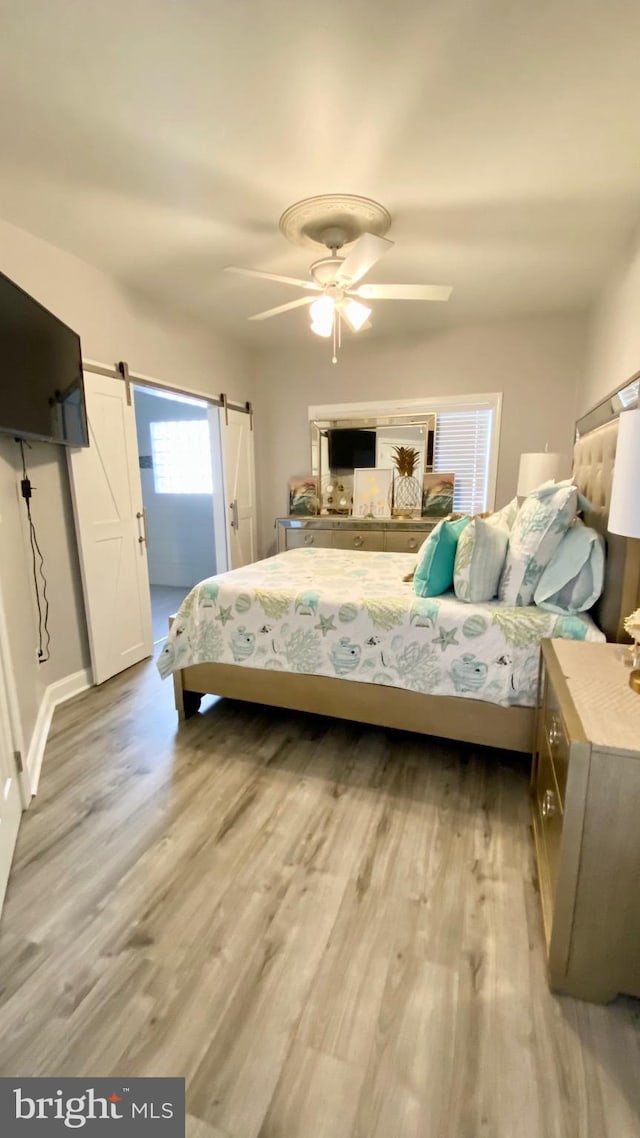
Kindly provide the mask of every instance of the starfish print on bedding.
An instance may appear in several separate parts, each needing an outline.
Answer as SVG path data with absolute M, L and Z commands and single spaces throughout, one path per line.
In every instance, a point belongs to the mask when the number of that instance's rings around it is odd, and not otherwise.
M 329 631 L 337 631 L 334 624 L 334 613 L 327 617 L 326 617 L 319 613 L 319 623 L 314 626 L 314 628 L 321 631 L 323 639 Z
M 227 622 L 234 619 L 232 614 L 231 605 L 227 607 L 221 606 L 219 612 L 215 619 L 221 622 L 224 627 Z
M 431 643 L 438 644 L 443 652 L 450 646 L 458 646 L 458 642 L 456 638 L 457 629 L 454 628 L 447 630 L 441 627 L 438 636 L 433 639 Z

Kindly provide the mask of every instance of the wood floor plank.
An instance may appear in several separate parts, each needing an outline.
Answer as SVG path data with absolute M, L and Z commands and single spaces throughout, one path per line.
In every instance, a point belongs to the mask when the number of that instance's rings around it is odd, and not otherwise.
M 352 880 L 348 885 L 321 963 L 309 993 L 296 1033 L 297 1040 L 311 1049 L 359 1067 L 363 1072 L 366 1067 L 374 1038 L 396 930 L 399 910 L 399 899 L 389 898 L 370 888 L 363 897 L 359 892 L 357 880 Z
M 306 995 L 333 924 L 345 887 L 344 879 L 300 870 L 292 880 L 264 937 L 256 943 L 252 956 L 215 1026 L 215 1033 L 197 1070 L 190 1081 L 190 1103 L 197 1116 L 234 1133 L 257 1135 L 278 1080 L 280 1069 L 288 1050 L 291 1033 L 300 1015 Z
M 359 1099 L 364 1072 L 346 1063 L 295 1043 L 288 1053 L 272 1100 L 259 1132 L 259 1138 L 310 1138 L 350 1138 Z
M 640 1001 L 620 999 L 607 1009 L 553 997 L 546 986 L 543 934 L 529 828 L 528 772 L 521 756 L 209 698 L 202 713 L 177 728 L 170 687 L 160 682 L 152 665 L 141 665 L 55 710 L 37 801 L 23 820 L 0 931 L 0 1075 L 181 1075 L 187 1080 L 188 1138 L 414 1138 L 512 1138 L 640 1138 Z
M 186 1114 L 186 1138 L 232 1138 L 232 1136 L 206 1123 L 189 1113 Z

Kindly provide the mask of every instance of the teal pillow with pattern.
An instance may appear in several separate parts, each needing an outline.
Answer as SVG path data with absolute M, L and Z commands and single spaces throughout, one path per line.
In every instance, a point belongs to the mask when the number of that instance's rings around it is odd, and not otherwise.
M 532 604 L 535 591 L 546 568 L 567 531 L 575 519 L 578 506 L 578 492 L 576 486 L 568 481 L 542 486 L 526 497 L 516 517 L 510 534 L 507 554 L 499 585 L 499 600 L 505 604 L 512 606 L 526 606 Z
M 441 521 L 434 528 L 420 550 L 414 576 L 414 590 L 419 597 L 429 597 L 441 595 L 451 589 L 453 585 L 456 551 L 460 535 L 469 524 L 470 518 L 466 516 L 452 521 Z

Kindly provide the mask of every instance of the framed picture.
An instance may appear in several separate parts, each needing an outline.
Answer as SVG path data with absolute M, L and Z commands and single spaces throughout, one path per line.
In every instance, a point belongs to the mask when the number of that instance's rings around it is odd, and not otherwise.
M 319 480 L 317 476 L 297 476 L 289 478 L 289 516 L 316 516 L 319 511 Z
M 361 518 L 390 518 L 391 512 L 393 470 L 385 468 L 355 468 L 354 473 L 353 516 Z
M 428 472 L 423 475 L 422 516 L 433 517 L 444 517 L 453 512 L 453 506 L 455 479 L 455 473 Z

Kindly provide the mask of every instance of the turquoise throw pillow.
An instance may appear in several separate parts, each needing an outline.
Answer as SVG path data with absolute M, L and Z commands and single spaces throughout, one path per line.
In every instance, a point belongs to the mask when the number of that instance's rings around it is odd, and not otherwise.
M 453 585 L 455 560 L 459 536 L 471 520 L 466 516 L 454 521 L 442 521 L 437 524 L 425 543 L 414 574 L 414 590 L 419 597 L 430 597 L 439 595 L 451 589 Z

